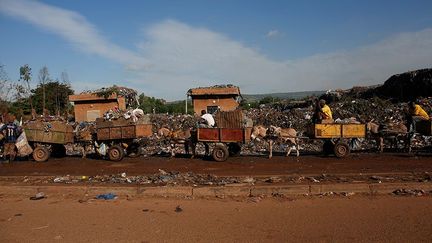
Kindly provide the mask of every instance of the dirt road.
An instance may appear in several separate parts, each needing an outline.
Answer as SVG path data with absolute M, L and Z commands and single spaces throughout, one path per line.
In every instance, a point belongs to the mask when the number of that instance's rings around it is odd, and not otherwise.
M 190 171 L 203 174 L 212 174 L 222 176 L 253 176 L 305 174 L 338 174 L 361 173 L 384 173 L 419 172 L 432 171 L 432 156 L 409 156 L 405 154 L 354 154 L 347 158 L 341 159 L 311 155 L 296 157 L 275 156 L 270 160 L 264 157 L 244 156 L 230 158 L 225 162 L 216 162 L 199 158 L 194 159 L 186 158 L 153 157 L 127 158 L 120 162 L 112 162 L 104 160 L 90 159 L 83 159 L 75 157 L 51 158 L 48 162 L 40 163 L 32 161 L 18 161 L 13 164 L 0 164 L 0 176 L 51 175 L 88 175 L 88 176 L 120 173 L 125 172 L 129 175 L 140 175 L 157 173 L 159 169 L 170 171 L 186 172 Z
M 26 198 L 0 198 L 0 242 L 50 242 L 58 240 L 65 242 L 159 242 L 163 241 L 174 242 L 303 242 L 311 241 L 328 242 L 429 242 L 432 237 L 432 197 L 363 197 L 359 196 L 351 198 L 267 199 L 253 202 L 246 198 L 235 201 L 231 200 L 189 200 L 167 199 L 143 199 L 131 200 L 119 199 L 111 201 L 91 201 L 80 203 L 76 200 L 50 198 L 38 201 L 31 201 Z

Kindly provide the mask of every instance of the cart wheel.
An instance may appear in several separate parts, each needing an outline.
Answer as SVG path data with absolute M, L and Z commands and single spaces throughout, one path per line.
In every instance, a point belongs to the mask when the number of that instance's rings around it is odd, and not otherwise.
M 110 147 L 108 152 L 108 156 L 111 161 L 119 161 L 123 159 L 124 155 L 124 151 L 122 147 L 118 145 L 113 145 L 115 146 Z
M 227 145 L 221 144 L 215 146 L 212 152 L 213 159 L 218 162 L 222 162 L 226 160 L 227 160 L 228 156 L 229 156 L 229 152 L 226 146 Z
M 333 153 L 334 151 L 334 144 L 329 140 L 325 140 L 323 146 L 323 151 L 324 155 L 329 155 Z
M 37 146 L 34 150 L 33 152 L 33 156 L 34 160 L 38 162 L 42 162 L 47 161 L 50 156 L 50 151 L 45 147 L 41 146 Z
M 236 156 L 240 154 L 241 150 L 241 145 L 238 143 L 229 143 L 228 146 L 229 155 L 232 156 Z
M 350 151 L 349 145 L 343 142 L 340 142 L 336 144 L 334 148 L 334 152 L 336 156 L 336 157 L 341 158 L 346 156 L 349 155 Z
M 128 157 L 135 158 L 139 157 L 141 154 L 141 152 L 140 145 L 136 143 L 132 143 L 132 144 L 128 146 L 126 150 L 127 154 Z

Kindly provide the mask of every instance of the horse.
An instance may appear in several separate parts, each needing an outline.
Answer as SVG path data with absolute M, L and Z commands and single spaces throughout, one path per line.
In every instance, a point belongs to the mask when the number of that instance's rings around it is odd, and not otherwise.
M 405 146 L 409 146 L 409 140 L 406 136 L 408 132 L 408 128 L 402 123 L 382 125 L 378 124 L 372 120 L 366 123 L 366 129 L 372 136 L 376 141 L 378 148 L 377 148 L 380 153 L 382 153 L 384 148 L 384 139 L 391 141 L 391 147 L 397 148 L 397 144 L 398 140 L 401 136 L 405 136 Z
M 251 139 L 259 141 L 262 139 L 267 141 L 269 145 L 269 158 L 272 158 L 273 143 L 278 140 L 288 145 L 287 150 L 286 156 L 289 156 L 292 150 L 295 149 L 296 151 L 296 156 L 299 156 L 299 147 L 296 130 L 292 128 L 282 128 L 274 126 L 267 128 L 261 125 L 253 127 L 251 134 Z
M 174 131 L 169 129 L 165 127 L 161 127 L 157 132 L 156 137 L 159 139 L 163 139 L 169 142 L 170 144 L 170 149 L 171 157 L 175 157 L 175 148 L 176 144 L 184 144 L 186 154 L 189 154 L 189 147 L 193 148 L 192 149 L 192 157 L 194 157 L 195 153 L 195 145 L 192 138 L 190 129 L 178 130 Z

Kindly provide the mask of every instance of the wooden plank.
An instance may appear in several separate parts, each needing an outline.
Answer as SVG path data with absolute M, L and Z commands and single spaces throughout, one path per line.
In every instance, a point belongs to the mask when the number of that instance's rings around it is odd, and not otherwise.
M 243 126 L 243 115 L 241 110 L 236 110 L 232 111 L 221 111 L 216 113 L 215 118 L 218 127 L 221 128 L 242 128 Z
M 215 142 L 219 142 L 219 128 L 198 128 L 198 141 L 204 141 Z
M 342 134 L 340 133 L 342 132 L 341 128 L 341 124 L 315 124 L 315 127 L 314 132 L 315 138 L 340 138 Z
M 432 134 L 432 121 L 430 120 L 425 120 L 423 121 L 417 121 L 416 124 L 416 132 L 417 132 L 423 135 L 427 136 L 431 136 Z
M 152 135 L 153 134 L 152 127 L 153 129 L 153 125 L 151 124 L 139 124 L 137 125 L 136 126 L 136 136 L 137 138 L 148 137 Z
M 365 124 L 342 124 L 342 137 L 345 138 L 362 138 L 366 137 L 366 128 Z
M 225 142 L 243 142 L 244 140 L 244 133 L 243 129 L 239 128 L 240 129 L 225 128 L 221 128 L 220 131 L 220 141 Z

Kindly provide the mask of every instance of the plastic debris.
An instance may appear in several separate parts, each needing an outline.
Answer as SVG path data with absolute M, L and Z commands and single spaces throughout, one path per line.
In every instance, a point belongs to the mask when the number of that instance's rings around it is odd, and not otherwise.
M 37 193 L 35 196 L 30 197 L 30 200 L 40 200 L 46 198 L 45 194 L 42 192 Z
M 116 195 L 112 193 L 108 193 L 104 194 L 101 194 L 96 196 L 96 199 L 100 199 L 109 200 L 117 199 L 117 195 Z

